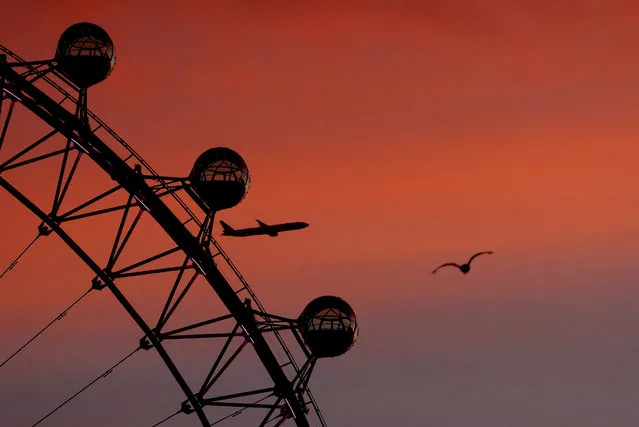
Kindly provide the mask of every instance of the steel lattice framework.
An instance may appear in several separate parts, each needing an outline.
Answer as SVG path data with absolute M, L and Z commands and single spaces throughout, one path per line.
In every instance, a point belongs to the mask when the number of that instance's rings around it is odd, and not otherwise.
M 138 349 L 155 349 L 186 397 L 178 412 L 195 414 L 203 426 L 212 425 L 204 409 L 211 407 L 225 406 L 237 409 L 231 416 L 237 415 L 247 408 L 262 408 L 260 426 L 280 425 L 289 420 L 299 426 L 326 425 L 308 387 L 309 378 L 317 360 L 301 338 L 297 320 L 268 313 L 249 285 L 212 235 L 214 213 L 180 195 L 193 193 L 187 178 L 161 176 L 106 124 L 87 108 L 87 89 L 78 87 L 57 70 L 54 60 L 27 62 L 0 45 L 0 185 L 4 189 L 39 218 L 38 237 L 54 233 L 94 272 L 90 290 L 109 290 L 143 332 Z M 222 340 L 221 348 L 204 379 L 198 384 L 188 383 L 167 349 L 167 342 L 180 339 L 201 340 Z M 271 385 L 230 394 L 216 394 L 214 385 L 247 346 L 253 348 L 270 379 Z M 143 317 L 121 290 L 126 278 L 149 276 L 170 284 L 170 290 L 157 318 Z M 169 327 L 170 320 L 196 280 L 205 282 L 220 300 L 227 311 L 214 317 L 206 316 L 178 327 Z M 49 196 L 50 204 L 35 200 L 7 178 L 8 174 L 52 160 L 57 161 L 56 189 Z M 72 223 L 91 221 L 104 216 L 117 217 L 112 230 L 113 242 L 105 261 L 91 254 L 67 229 Z M 152 218 L 171 243 L 169 247 L 138 259 L 122 257 L 144 217 Z M 72 183 L 80 179 L 79 164 L 85 158 L 98 167 L 113 181 L 112 187 L 102 191 L 95 191 L 82 201 L 71 201 Z M 34 139 L 25 141 L 9 137 L 12 118 L 19 107 L 41 122 L 42 134 Z M 6 140 L 19 145 L 16 154 L 5 157 Z M 290 349 L 291 341 L 296 347 L 295 352 Z

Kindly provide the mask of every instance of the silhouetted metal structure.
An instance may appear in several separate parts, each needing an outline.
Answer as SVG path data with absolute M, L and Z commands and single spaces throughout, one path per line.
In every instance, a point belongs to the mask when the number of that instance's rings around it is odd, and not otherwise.
M 235 206 L 246 196 L 250 180 L 247 166 L 239 154 L 228 148 L 218 147 L 207 150 L 197 159 L 188 177 L 162 177 L 114 131 L 87 108 L 87 88 L 103 80 L 112 72 L 115 61 L 113 42 L 105 31 L 94 24 L 80 22 L 62 33 L 54 59 L 28 62 L 0 45 L 0 156 L 4 150 L 14 109 L 23 107 L 49 129 L 33 141 L 15 140 L 20 146 L 16 154 L 0 161 L 0 186 L 42 220 L 38 235 L 57 234 L 95 274 L 91 282 L 91 290 L 109 289 L 143 332 L 139 349 L 156 350 L 186 397 L 177 413 L 195 413 L 203 427 L 212 424 L 204 408 L 225 406 L 237 409 L 234 417 L 249 407 L 266 411 L 259 426 L 280 425 L 290 419 L 299 427 L 325 423 L 308 387 L 309 377 L 318 358 L 341 355 L 351 347 L 358 335 L 354 312 L 346 302 L 336 297 L 321 297 L 310 303 L 297 320 L 275 315 L 266 311 L 249 285 L 212 235 L 215 211 Z M 220 351 L 206 377 L 197 385 L 186 381 L 167 348 L 168 341 L 180 339 L 223 340 Z M 214 385 L 249 343 L 271 380 L 271 386 L 230 394 L 216 394 Z M 143 318 L 119 287 L 127 278 L 152 275 L 160 282 L 166 281 L 167 273 L 176 274 L 158 319 Z M 107 261 L 100 261 L 66 231 L 69 223 L 96 219 L 119 212 L 120 218 L 113 230 L 114 240 Z M 226 313 L 204 313 L 199 321 L 169 329 L 167 324 L 196 279 L 205 281 L 226 309 Z M 49 159 L 59 159 L 59 170 L 53 195 L 44 202 L 27 194 L 8 180 L 7 174 Z M 124 262 L 120 256 L 135 232 L 141 216 L 151 217 L 171 243 L 171 247 L 133 262 Z M 114 182 L 112 189 L 94 192 L 85 202 L 69 201 L 71 182 L 77 179 L 79 161 L 86 157 Z M 304 361 L 296 360 L 285 341 L 284 332 L 297 347 Z M 196 202 L 195 209 L 180 195 L 186 193 Z M 215 333 L 205 328 L 211 326 L 219 328 Z M 260 398 L 254 402 L 246 402 L 247 397 Z M 222 266 L 230 272 L 223 276 Z

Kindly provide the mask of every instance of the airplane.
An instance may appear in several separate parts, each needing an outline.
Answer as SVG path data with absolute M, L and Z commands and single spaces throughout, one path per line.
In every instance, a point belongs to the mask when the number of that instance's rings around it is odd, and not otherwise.
M 277 236 L 279 232 L 295 230 L 306 228 L 310 224 L 303 222 L 292 222 L 269 225 L 259 220 L 256 220 L 260 227 L 245 228 L 243 229 L 234 229 L 226 223 L 222 221 L 219 221 L 223 229 L 222 235 L 226 236 L 243 237 L 257 235 L 268 235 L 272 237 Z

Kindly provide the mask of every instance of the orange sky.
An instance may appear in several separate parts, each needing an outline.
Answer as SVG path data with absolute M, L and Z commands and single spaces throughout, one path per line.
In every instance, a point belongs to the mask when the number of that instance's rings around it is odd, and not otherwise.
M 323 361 L 311 384 L 330 426 L 435 425 L 495 425 L 634 426 L 639 420 L 635 402 L 627 398 L 639 390 L 639 372 L 631 363 L 639 354 L 634 333 L 637 321 L 633 275 L 639 225 L 639 198 L 633 190 L 639 179 L 639 126 L 636 119 L 639 29 L 637 5 L 627 1 L 498 1 L 399 1 L 327 2 L 314 6 L 293 2 L 135 2 L 61 2 L 38 8 L 24 1 L 4 8 L 0 43 L 29 60 L 51 57 L 59 34 L 73 22 L 92 21 L 107 30 L 116 44 L 117 65 L 108 80 L 90 91 L 89 106 L 163 175 L 187 175 L 196 156 L 211 146 L 229 146 L 245 157 L 252 175 L 251 192 L 239 206 L 217 216 L 235 226 L 252 226 L 256 218 L 269 222 L 304 220 L 310 228 L 275 238 L 220 239 L 268 309 L 295 317 L 311 298 L 327 293 L 343 296 L 353 305 L 363 328 L 358 345 L 341 359 Z M 140 335 L 106 292 L 71 315 L 17 363 L 11 375 L 0 375 L 0 425 L 25 424 L 125 352 Z M 90 274 L 52 236 L 38 244 L 0 284 L 0 330 L 7 339 L 0 354 L 9 353 L 82 291 Z M 4 193 L 2 217 L 6 223 L 0 261 L 7 263 L 32 238 L 36 221 Z M 182 398 L 166 379 L 172 396 L 159 396 L 165 407 L 145 399 L 142 412 L 116 398 L 109 402 L 113 423 L 151 423 Z M 486 249 L 495 250 L 466 277 L 444 270 L 432 277 L 432 267 Z M 52 426 L 84 420 L 94 426 L 103 415 L 88 399 L 51 422 Z M 137 377 L 130 372 L 94 393 L 102 398 L 124 386 L 134 388 Z M 131 298 L 159 298 L 151 284 L 141 284 Z M 91 227 L 97 249 L 110 237 Z M 32 406 L 17 405 L 13 396 L 30 399 Z M 40 380 L 48 383 L 39 393 L 30 391 Z M 47 372 L 47 357 L 55 361 L 55 372 Z M 139 372 L 156 372 L 139 361 Z M 36 181 L 21 177 L 27 187 Z

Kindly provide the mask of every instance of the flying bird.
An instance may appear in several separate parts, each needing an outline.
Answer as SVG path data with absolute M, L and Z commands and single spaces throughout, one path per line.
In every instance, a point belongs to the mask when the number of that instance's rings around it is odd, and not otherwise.
M 493 254 L 493 252 L 491 251 L 482 251 L 484 252 L 480 252 L 476 253 L 471 257 L 467 263 L 459 265 L 460 264 L 452 263 L 446 263 L 441 265 L 434 270 L 433 269 L 432 274 L 435 274 L 440 268 L 448 266 L 453 266 L 458 268 L 463 274 L 467 274 L 470 270 L 470 265 L 473 260 L 477 257 L 484 254 Z

